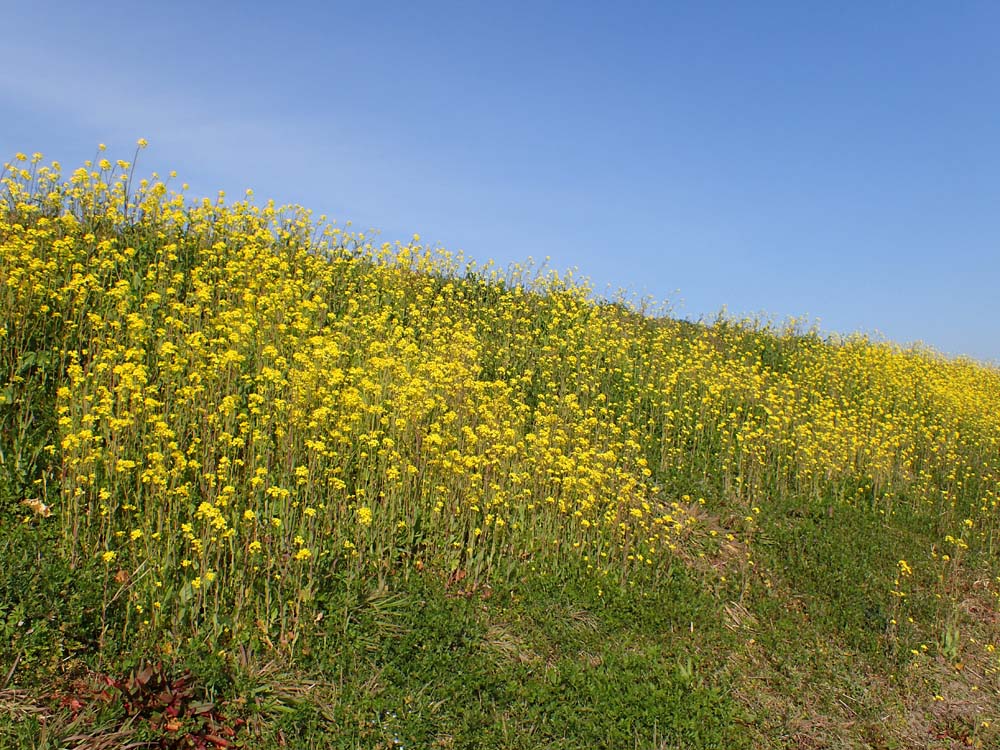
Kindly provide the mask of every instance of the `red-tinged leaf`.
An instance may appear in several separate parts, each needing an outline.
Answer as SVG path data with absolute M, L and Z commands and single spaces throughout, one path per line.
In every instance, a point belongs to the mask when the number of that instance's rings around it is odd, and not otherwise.
M 148 684 L 148 682 L 152 679 L 154 672 L 152 665 L 146 664 L 138 673 L 136 677 L 137 682 L 142 685 Z

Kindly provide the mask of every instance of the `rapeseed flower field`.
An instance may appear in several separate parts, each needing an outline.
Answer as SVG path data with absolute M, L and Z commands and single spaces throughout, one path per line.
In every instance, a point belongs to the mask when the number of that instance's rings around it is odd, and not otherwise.
M 782 566 L 807 532 L 796 519 L 868 518 L 883 549 L 892 562 L 868 592 L 880 653 L 977 665 L 976 691 L 994 697 L 998 684 L 992 642 L 961 640 L 960 615 L 973 587 L 984 608 L 997 608 L 1000 535 L 1000 372 L 995 367 L 857 336 L 835 339 L 801 326 L 724 319 L 701 325 L 646 313 L 623 300 L 605 301 L 575 277 L 532 268 L 483 266 L 419 241 L 382 244 L 297 208 L 224 199 L 191 201 L 165 177 L 137 178 L 133 165 L 145 141 L 130 162 L 97 157 L 71 172 L 20 153 L 4 168 L 0 192 L 0 407 L 5 518 L 28 533 L 46 534 L 69 568 L 96 577 L 101 605 L 98 648 L 128 641 L 165 656 L 196 643 L 224 658 L 253 647 L 298 658 L 348 615 L 331 605 L 331 589 L 390 592 L 412 577 L 435 576 L 468 598 L 569 569 L 592 580 L 597 592 L 670 587 L 681 568 L 737 613 L 753 598 L 804 586 L 823 561 Z M 863 565 L 847 550 L 827 565 Z M 824 546 L 819 536 L 796 553 L 806 558 Z M 970 738 L 985 736 L 990 720 L 978 717 Z M 941 697 L 925 675 L 925 698 Z

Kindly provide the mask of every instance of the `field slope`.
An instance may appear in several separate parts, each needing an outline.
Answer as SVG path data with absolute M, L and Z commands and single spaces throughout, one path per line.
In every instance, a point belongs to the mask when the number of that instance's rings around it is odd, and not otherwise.
M 999 718 L 1000 372 L 995 367 L 856 337 L 833 341 L 813 331 L 726 320 L 696 325 L 596 298 L 585 284 L 549 271 L 481 267 L 419 242 L 378 245 L 291 208 L 186 200 L 155 175 L 140 181 L 129 163 L 97 160 L 67 175 L 20 154 L 3 172 L 0 212 L 0 747 L 119 747 L 566 748 L 824 748 L 997 747 Z

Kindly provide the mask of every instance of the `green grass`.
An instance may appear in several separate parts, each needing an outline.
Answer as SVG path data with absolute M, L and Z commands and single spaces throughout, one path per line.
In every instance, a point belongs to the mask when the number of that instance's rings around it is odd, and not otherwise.
M 665 586 L 652 591 L 640 585 L 597 585 L 579 571 L 565 570 L 561 577 L 537 575 L 509 588 L 466 593 L 459 586 L 430 576 L 414 577 L 389 590 L 330 592 L 332 611 L 350 613 L 344 620 L 333 622 L 296 663 L 275 664 L 264 654 L 242 653 L 234 663 L 197 650 L 179 656 L 178 663 L 194 669 L 205 697 L 227 701 L 228 711 L 255 718 L 253 746 L 280 745 L 281 737 L 295 737 L 296 747 L 395 747 L 513 748 L 602 746 L 607 747 L 689 747 L 726 748 L 749 746 L 741 725 L 743 709 L 735 702 L 722 646 L 734 638 L 716 617 L 713 600 L 679 567 Z M 38 717 L 15 720 L 12 712 L 3 725 L 12 747 L 39 731 Z M 118 726 L 106 709 L 93 725 Z M 54 727 L 68 717 L 51 708 Z M 130 658 L 123 653 L 118 669 L 123 671 Z M 25 747 L 58 746 L 26 743 Z
M 167 660 L 175 670 L 193 669 L 201 698 L 218 702 L 224 715 L 248 719 L 237 735 L 248 747 L 637 748 L 847 747 L 950 747 L 955 738 L 988 748 L 995 737 L 982 724 L 996 697 L 980 685 L 985 711 L 911 715 L 918 696 L 930 686 L 935 692 L 954 675 L 930 658 L 911 654 L 938 613 L 920 609 L 910 639 L 887 639 L 892 604 L 877 576 L 895 556 L 871 513 L 821 512 L 763 520 L 756 570 L 733 570 L 725 585 L 713 589 L 695 566 L 677 565 L 654 586 L 644 579 L 598 581 L 570 564 L 555 573 L 530 573 L 509 585 L 472 590 L 437 574 L 390 576 L 383 588 L 345 583 L 322 593 L 325 617 L 294 660 L 260 644 L 237 647 L 235 654 L 223 658 L 197 642 Z M 96 674 L 124 675 L 147 655 L 104 633 L 105 649 L 98 653 L 100 591 L 33 544 L 31 534 L 6 534 L 5 560 L 33 558 L 34 566 L 4 565 L 7 641 L 20 656 L 17 687 L 0 693 L 9 708 L 0 719 L 0 747 L 100 747 L 67 742 L 67 737 L 142 737 L 140 728 L 130 725 L 120 703 L 93 700 Z M 86 706 L 76 717 L 57 699 L 75 693 Z M 982 624 L 962 630 L 965 642 Z

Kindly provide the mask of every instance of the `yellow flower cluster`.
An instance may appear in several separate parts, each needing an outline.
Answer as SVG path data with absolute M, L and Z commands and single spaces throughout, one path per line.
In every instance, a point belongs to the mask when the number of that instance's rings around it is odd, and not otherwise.
M 58 165 L 44 167 L 37 160 L 9 164 L 1 181 L 6 207 L 0 214 L 0 346 L 8 363 L 47 340 L 59 379 L 55 449 L 62 461 L 60 519 L 73 553 L 152 571 L 129 591 L 156 624 L 178 628 L 210 609 L 265 622 L 274 601 L 306 601 L 309 576 L 437 563 L 485 577 L 506 574 L 516 562 L 576 556 L 598 574 L 660 569 L 678 549 L 695 544 L 699 516 L 686 492 L 743 504 L 749 527 L 769 495 L 784 493 L 830 497 L 891 512 L 901 504 L 927 510 L 945 532 L 969 545 L 986 544 L 996 535 L 1000 450 L 1000 374 L 993 368 L 857 338 L 832 343 L 811 332 L 726 321 L 704 326 L 642 315 L 626 304 L 597 302 L 586 283 L 517 266 L 504 272 L 417 243 L 376 245 L 299 209 L 205 200 L 191 205 L 157 176 L 134 184 L 129 162 L 86 164 L 63 181 Z

